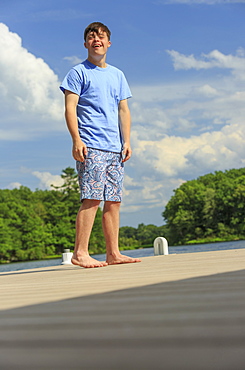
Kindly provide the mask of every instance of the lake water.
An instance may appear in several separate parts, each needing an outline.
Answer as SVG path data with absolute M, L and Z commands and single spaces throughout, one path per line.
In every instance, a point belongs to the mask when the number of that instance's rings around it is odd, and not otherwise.
M 241 249 L 245 248 L 245 239 L 240 241 L 223 242 L 206 244 L 188 245 L 169 247 L 169 254 L 194 253 L 211 251 L 228 250 L 237 249 Z M 23 270 L 27 269 L 40 268 L 52 266 L 57 266 L 61 264 L 62 258 L 59 259 L 45 260 L 13 263 L 0 265 L 0 272 L 6 272 Z M 136 249 L 137 250 L 122 251 L 122 253 L 132 257 L 136 257 L 140 258 L 143 257 L 154 256 L 154 251 L 153 246 L 152 248 Z M 105 260 L 105 254 L 101 254 L 93 256 L 99 261 Z

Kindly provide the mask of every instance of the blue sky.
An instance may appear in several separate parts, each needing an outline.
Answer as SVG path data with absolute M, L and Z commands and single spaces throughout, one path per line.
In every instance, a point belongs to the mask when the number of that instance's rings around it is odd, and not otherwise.
M 127 163 L 121 214 L 121 226 L 136 226 L 140 223 L 162 225 L 164 220 L 161 215 L 174 190 L 184 182 L 217 170 L 245 167 L 245 40 L 245 0 L 127 0 L 120 2 L 113 0 L 86 2 L 74 0 L 66 1 L 54 0 L 38 2 L 26 0 L 0 1 L 0 188 L 13 188 L 23 185 L 33 189 L 49 189 L 51 183 L 59 185 L 61 170 L 69 166 L 75 168 L 71 154 L 71 142 L 64 120 L 63 97 L 58 85 L 72 66 L 85 59 L 87 55 L 83 43 L 83 30 L 91 21 L 100 21 L 108 25 L 112 32 L 112 46 L 108 51 L 107 62 L 118 67 L 124 71 L 134 96 L 129 102 L 132 116 L 132 134 L 133 158 Z

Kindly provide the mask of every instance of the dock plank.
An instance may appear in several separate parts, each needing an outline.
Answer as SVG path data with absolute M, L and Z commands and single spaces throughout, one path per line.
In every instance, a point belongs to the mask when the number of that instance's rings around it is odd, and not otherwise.
M 226 370 L 245 370 L 245 249 L 225 251 L 196 253 L 143 258 L 141 263 L 127 265 L 111 266 L 95 269 L 83 269 L 72 266 L 60 266 L 0 274 L 0 309 L 0 364 L 3 369 L 102 369 L 115 370 L 128 369 L 205 370 L 209 369 Z

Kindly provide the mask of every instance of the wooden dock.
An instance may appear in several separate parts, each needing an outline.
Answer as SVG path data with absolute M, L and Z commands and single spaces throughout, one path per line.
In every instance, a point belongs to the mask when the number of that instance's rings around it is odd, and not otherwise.
M 143 258 L 141 263 L 105 267 L 94 269 L 84 269 L 73 266 L 60 266 L 4 273 L 0 273 L 0 369 L 5 370 L 37 370 L 41 369 L 52 370 L 91 370 L 153 370 L 157 369 L 174 370 L 245 370 L 245 249 L 234 250 L 173 255 Z

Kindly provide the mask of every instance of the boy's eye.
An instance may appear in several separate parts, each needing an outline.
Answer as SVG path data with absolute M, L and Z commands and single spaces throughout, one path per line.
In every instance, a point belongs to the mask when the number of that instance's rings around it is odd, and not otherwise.
M 88 35 L 88 40 L 91 40 L 95 38 L 95 34 L 92 34 Z M 97 36 L 101 39 L 105 39 L 105 35 L 103 34 L 97 34 Z

